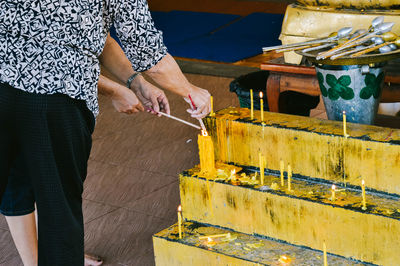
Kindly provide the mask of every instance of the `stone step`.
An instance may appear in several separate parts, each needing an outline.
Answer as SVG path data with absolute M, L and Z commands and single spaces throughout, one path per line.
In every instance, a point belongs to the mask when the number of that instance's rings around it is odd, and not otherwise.
M 182 239 L 178 239 L 178 227 L 176 224 L 154 235 L 153 240 L 155 260 L 157 266 L 189 265 L 194 266 L 215 265 L 244 266 L 267 265 L 323 265 L 323 252 L 293 245 L 270 239 L 253 236 L 219 228 L 191 222 L 185 222 L 183 225 L 184 231 Z M 333 255 L 327 253 L 327 259 L 328 265 L 367 265 L 363 263 Z M 224 234 L 230 233 L 230 237 L 213 238 L 213 242 L 198 239 L 201 236 Z M 321 250 L 324 245 L 321 242 Z
M 286 165 L 290 163 L 294 174 L 359 186 L 364 178 L 366 186 L 372 189 L 389 193 L 400 194 L 400 141 L 400 130 L 359 124 L 347 123 L 347 132 L 350 136 L 344 138 L 342 122 L 333 121 L 275 113 L 264 112 L 264 124 L 260 120 L 260 111 L 255 111 L 255 119 L 251 121 L 249 109 L 232 107 L 217 112 L 215 116 L 208 116 L 205 121 L 213 140 L 216 160 L 249 166 L 259 167 L 259 151 L 266 157 L 267 168 L 276 171 L 280 171 L 280 160 Z
M 366 262 L 383 265 L 396 265 L 400 259 L 400 203 L 399 198 L 392 195 L 373 193 L 367 190 L 366 201 L 367 210 L 362 209 L 362 198 L 360 189 L 337 187 L 335 201 L 331 200 L 331 184 L 319 183 L 310 180 L 292 179 L 290 192 L 287 187 L 288 179 L 284 180 L 285 186 L 281 188 L 280 177 L 269 175 L 265 175 L 265 186 L 261 187 L 258 182 L 252 179 L 254 174 L 245 169 L 230 165 L 217 164 L 217 175 L 214 179 L 201 177 L 200 168 L 194 168 L 180 175 L 180 191 L 184 217 L 189 220 L 230 229 L 252 235 L 259 235 L 279 239 L 292 244 L 309 247 L 313 249 L 320 249 L 321 244 L 324 240 L 330 253 Z M 232 177 L 228 175 L 234 167 L 238 173 Z

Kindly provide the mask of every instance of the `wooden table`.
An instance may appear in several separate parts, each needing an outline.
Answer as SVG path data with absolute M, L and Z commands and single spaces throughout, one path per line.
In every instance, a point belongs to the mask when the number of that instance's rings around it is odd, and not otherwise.
M 279 112 L 279 96 L 281 92 L 289 90 L 304 93 L 309 95 L 318 96 L 320 95 L 320 91 L 315 69 L 315 67 L 303 65 L 293 65 L 284 63 L 283 57 L 280 57 L 261 64 L 261 69 L 271 71 L 267 81 L 267 95 L 269 110 L 272 112 Z M 385 68 L 386 70 L 385 83 L 383 88 L 381 102 L 387 103 L 394 102 L 400 102 L 400 60 L 396 60 L 389 63 Z

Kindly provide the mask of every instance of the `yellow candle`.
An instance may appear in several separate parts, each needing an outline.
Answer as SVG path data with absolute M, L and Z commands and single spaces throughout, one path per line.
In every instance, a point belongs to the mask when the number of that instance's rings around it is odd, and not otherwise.
M 283 188 L 284 184 L 284 164 L 283 160 L 280 160 L 280 171 L 281 185 Z
M 200 236 L 199 239 L 201 240 L 210 238 L 214 239 L 212 238 L 217 238 L 230 237 L 230 233 L 227 233 L 223 234 L 218 234 L 214 235 Z
M 262 156 L 263 166 L 264 171 L 267 167 L 266 163 L 266 159 L 265 156 Z M 264 181 L 265 177 L 264 179 L 265 176 L 263 176 L 262 183 L 262 185 L 264 185 Z M 263 175 L 265 175 L 264 172 L 263 170 Z
M 343 113 L 343 133 L 345 137 L 348 137 L 347 130 L 346 112 L 344 110 Z
M 200 159 L 200 167 L 203 174 L 212 175 L 216 172 L 215 167 L 214 148 L 213 143 L 211 138 L 206 131 L 202 130 L 202 134 L 200 135 L 199 133 L 198 138 L 199 155 Z
M 263 94 L 260 90 L 260 95 L 259 93 L 260 99 L 260 106 L 261 118 L 261 122 L 264 122 L 264 117 L 263 102 Z
M 261 153 L 259 153 L 259 158 L 260 174 L 260 183 L 262 187 L 264 184 L 264 162 L 263 157 Z
M 250 93 L 251 109 L 251 118 L 253 121 L 254 117 L 254 108 L 253 95 L 253 91 L 254 90 L 250 89 Z
M 335 191 L 336 187 L 333 183 L 331 191 L 331 201 L 335 201 L 336 200 L 335 195 Z
M 178 217 L 178 223 L 179 239 L 183 238 L 182 237 L 182 219 L 183 221 L 182 216 L 182 208 L 180 204 L 178 207 L 178 213 L 177 211 Z
M 323 242 L 323 260 L 324 266 L 328 266 L 327 257 L 327 250 L 325 242 Z
M 210 101 L 211 109 L 210 116 L 214 116 L 215 115 L 213 105 L 213 96 L 210 96 Z
M 362 210 L 366 210 L 367 209 L 366 204 L 366 199 L 365 186 L 365 182 L 366 181 L 362 180 Z
M 292 171 L 291 166 L 292 165 L 288 164 L 288 190 L 291 191 L 291 183 Z

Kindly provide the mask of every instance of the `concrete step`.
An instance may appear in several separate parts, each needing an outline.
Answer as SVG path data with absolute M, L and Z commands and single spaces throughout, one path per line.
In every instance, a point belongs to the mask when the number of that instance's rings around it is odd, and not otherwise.
M 248 234 L 254 234 L 281 240 L 292 244 L 309 247 L 313 249 L 320 249 L 324 240 L 330 253 L 366 262 L 383 265 L 396 265 L 400 259 L 400 212 L 400 203 L 399 198 L 392 195 L 367 191 L 366 200 L 366 210 L 362 210 L 362 198 L 360 190 L 352 187 L 337 187 L 335 201 L 331 201 L 331 183 L 319 183 L 309 179 L 292 179 L 290 192 L 287 186 L 287 178 L 282 188 L 280 177 L 266 174 L 264 181 L 265 186 L 261 187 L 258 181 L 253 180 L 254 171 L 229 165 L 217 164 L 217 176 L 210 178 L 201 177 L 200 168 L 193 168 L 180 175 L 180 190 L 184 216 L 189 220 L 230 229 Z M 233 178 L 229 174 L 234 167 L 237 173 Z
M 367 187 L 376 190 L 400 195 L 400 142 L 400 130 L 366 125 L 347 123 L 347 132 L 350 136 L 344 138 L 342 122 L 333 121 L 275 113 L 264 112 L 264 123 L 261 123 L 259 111 L 255 111 L 254 120 L 250 120 L 250 109 L 236 108 L 231 107 L 217 112 L 215 116 L 207 117 L 205 122 L 213 139 L 216 159 L 224 162 L 259 167 L 259 151 L 266 157 L 267 168 L 276 171 L 280 171 L 280 161 L 291 165 L 294 175 L 323 179 L 333 182 L 360 186 L 363 178 Z
M 323 252 L 293 245 L 270 239 L 253 236 L 202 224 L 189 222 L 185 222 L 183 238 L 178 239 L 178 227 L 176 224 L 160 232 L 153 236 L 153 241 L 156 265 L 160 266 L 189 265 L 194 266 L 215 265 L 244 266 L 267 265 L 323 265 Z M 328 265 L 365 265 L 363 263 L 343 258 L 335 255 L 327 254 L 327 259 Z M 199 240 L 200 236 L 223 234 L 230 233 L 230 237 L 213 238 L 213 243 L 206 240 Z M 321 243 L 321 250 L 324 245 Z

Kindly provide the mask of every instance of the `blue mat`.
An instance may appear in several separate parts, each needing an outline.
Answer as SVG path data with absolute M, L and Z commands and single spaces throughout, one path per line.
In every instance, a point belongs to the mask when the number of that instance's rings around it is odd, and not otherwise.
M 163 31 L 164 41 L 168 48 L 170 54 L 174 56 L 213 61 L 230 63 L 262 53 L 262 47 L 281 44 L 278 38 L 280 34 L 283 19 L 283 15 L 279 14 L 254 13 L 242 18 L 236 15 L 199 12 L 182 11 L 156 12 L 152 11 L 152 16 L 155 24 L 158 29 Z M 119 42 L 115 34 L 115 30 L 112 26 L 110 34 Z
M 203 12 L 179 11 L 171 11 L 169 12 L 155 12 L 152 13 L 156 28 L 163 32 L 164 41 L 168 48 L 172 44 L 193 39 L 207 34 L 241 17 L 237 15 L 209 13 Z
M 168 46 L 169 52 L 174 56 L 222 62 L 235 62 L 239 60 L 257 55 L 262 53 L 262 47 L 276 45 L 280 44 L 279 37 L 283 19 L 283 15 L 279 14 L 253 13 L 219 30 L 212 34 L 208 34 L 192 39 L 182 41 L 178 43 L 173 43 Z

